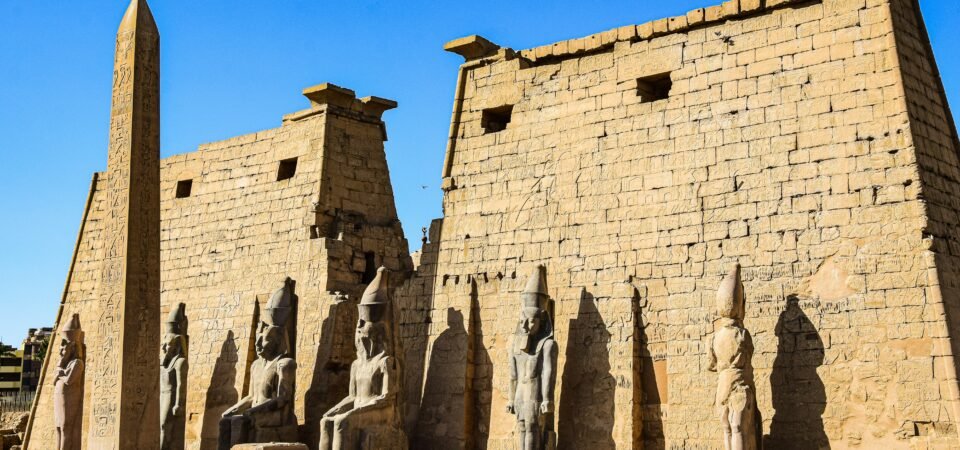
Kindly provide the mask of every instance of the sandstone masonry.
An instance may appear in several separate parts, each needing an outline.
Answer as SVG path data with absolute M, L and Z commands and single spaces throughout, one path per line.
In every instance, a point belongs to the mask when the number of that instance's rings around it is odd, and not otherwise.
M 352 91 L 328 84 L 305 90 L 312 108 L 285 116 L 281 127 L 202 146 L 198 151 L 161 160 L 162 278 L 162 318 L 179 303 L 186 303 L 190 339 L 185 439 L 188 449 L 215 448 L 219 415 L 242 395 L 247 387 L 248 363 L 254 357 L 253 330 L 259 314 L 274 289 L 289 275 L 296 283 L 297 308 L 295 352 L 299 368 L 297 416 L 309 423 L 342 397 L 354 348 L 351 336 L 356 314 L 355 302 L 379 264 L 405 274 L 411 270 L 408 248 L 396 216 L 383 146 L 386 135 L 380 115 L 397 104 L 374 96 L 356 100 Z M 110 180 L 102 173 L 95 175 L 61 317 L 79 313 L 84 317 L 98 317 L 98 263 L 104 256 L 103 227 L 107 201 L 102 187 Z M 46 432 L 52 425 L 50 388 L 46 385 L 39 397 L 28 448 L 53 448 L 52 437 Z M 52 363 L 46 369 L 45 383 L 51 382 Z M 88 339 L 95 339 L 96 329 L 87 331 Z M 92 426 L 84 413 L 84 430 Z M 98 368 L 88 366 L 88 379 Z M 314 433 L 309 425 L 301 432 Z
M 748 294 L 746 327 L 754 333 L 756 381 L 766 443 L 771 448 L 853 448 L 957 446 L 958 403 L 955 355 L 958 340 L 957 241 L 957 138 L 915 0 L 744 1 L 740 0 L 674 17 L 518 52 L 470 36 L 447 45 L 463 57 L 444 174 L 444 218 L 435 223 L 416 278 L 407 286 L 411 310 L 405 327 L 410 360 L 425 352 L 422 379 L 411 379 L 410 395 L 422 395 L 414 439 L 424 448 L 513 448 L 511 418 L 505 411 L 508 374 L 503 362 L 514 323 L 509 304 L 523 286 L 518 274 L 537 264 L 546 265 L 560 348 L 557 427 L 559 448 L 718 448 L 720 427 L 712 407 L 714 376 L 706 374 L 709 339 L 714 330 L 713 294 L 723 272 L 739 261 Z
M 725 273 L 738 262 L 747 297 L 745 326 L 753 334 L 756 392 L 766 448 L 957 448 L 960 399 L 955 358 L 960 348 L 960 145 L 916 0 L 735 0 L 677 16 L 518 52 L 473 35 L 446 44 L 466 61 L 460 66 L 443 175 L 443 218 L 434 221 L 414 266 L 397 218 L 382 144 L 387 137 L 381 113 L 397 104 L 374 96 L 358 100 L 351 91 L 328 84 L 305 90 L 312 108 L 285 116 L 281 127 L 211 144 L 161 161 L 161 312 L 158 322 L 178 303 L 186 303 L 190 339 L 186 429 L 187 449 L 214 448 L 219 414 L 247 390 L 253 327 L 270 292 L 287 275 L 296 281 L 297 412 L 304 442 L 315 446 L 320 414 L 346 393 L 357 298 L 380 264 L 394 271 L 404 374 L 405 432 L 417 449 L 512 449 L 516 446 L 515 419 L 506 410 L 510 378 L 507 360 L 517 321 L 517 300 L 535 266 L 544 265 L 558 350 L 555 427 L 559 449 L 710 449 L 722 446 L 713 403 L 717 375 L 708 371 L 716 289 Z M 100 317 L 99 267 L 104 257 L 108 174 L 96 174 L 59 317 Z M 29 449 L 51 449 L 51 365 L 47 367 L 26 441 Z M 89 329 L 88 342 L 97 342 L 99 330 Z M 104 369 L 88 359 L 89 374 Z

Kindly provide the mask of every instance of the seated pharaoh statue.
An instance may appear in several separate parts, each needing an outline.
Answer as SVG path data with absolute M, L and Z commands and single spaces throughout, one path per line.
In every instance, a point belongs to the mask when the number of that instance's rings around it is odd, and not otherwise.
M 296 361 L 289 357 L 290 346 L 286 326 L 292 307 L 292 280 L 287 277 L 283 287 L 277 290 L 270 299 L 257 329 L 255 347 L 257 359 L 252 363 L 249 394 L 225 411 L 220 421 L 219 440 L 219 450 L 229 450 L 232 446 L 245 443 L 296 442 L 298 437 L 296 417 L 294 411 L 294 399 L 296 368 Z
M 388 273 L 382 266 L 364 292 L 359 305 L 359 318 L 355 334 L 357 357 L 351 366 L 348 396 L 324 414 L 321 424 L 320 450 L 372 450 L 376 449 L 405 450 L 408 444 L 406 437 L 401 428 L 402 420 L 399 391 L 401 384 L 401 368 L 394 345 L 393 314 L 388 285 Z

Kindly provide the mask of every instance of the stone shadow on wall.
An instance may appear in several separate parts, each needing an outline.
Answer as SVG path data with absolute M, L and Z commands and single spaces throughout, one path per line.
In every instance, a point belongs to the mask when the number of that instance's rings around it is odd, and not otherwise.
M 823 364 L 825 351 L 823 341 L 814 325 L 799 306 L 799 299 L 795 294 L 786 298 L 786 308 L 780 315 L 774 331 L 778 339 L 777 351 L 770 380 L 773 407 L 775 411 L 770 428 L 770 434 L 764 437 L 764 447 L 780 449 L 829 449 L 830 445 L 824 430 L 822 415 L 826 408 L 826 394 L 824 384 L 816 370 Z
M 319 442 L 319 424 L 325 412 L 345 396 L 348 390 L 350 369 L 352 361 L 344 357 L 342 353 L 354 349 L 352 342 L 355 318 L 350 312 L 357 307 L 352 302 L 341 296 L 336 303 L 329 305 L 328 313 L 321 326 L 319 342 L 315 343 L 316 347 L 316 356 L 309 387 L 304 394 L 304 424 L 300 426 L 300 436 L 310 449 L 315 448 Z
M 222 413 L 229 407 L 235 404 L 239 399 L 239 395 L 235 387 L 237 375 L 238 349 L 234 341 L 234 331 L 229 331 L 221 347 L 219 355 L 215 362 L 206 397 L 201 435 L 201 450 L 212 450 L 217 448 L 218 443 L 219 421 Z
M 616 381 L 611 372 L 608 348 L 611 336 L 598 310 L 594 296 L 585 290 L 581 294 L 577 316 L 570 321 L 560 388 L 557 449 L 613 449 L 616 445 L 613 438 L 613 429 L 615 418 L 615 397 Z
M 492 395 L 484 395 L 493 391 L 493 364 L 484 342 L 483 326 L 476 283 L 474 280 L 471 287 L 470 328 L 470 358 L 468 371 L 468 385 L 467 424 L 473 428 L 468 431 L 466 442 L 466 448 L 479 450 L 486 449 L 490 434 L 491 408 Z
M 430 225 L 428 241 L 426 226 L 422 240 L 420 263 L 406 285 L 407 290 L 402 291 L 396 302 L 398 325 L 397 329 L 404 357 L 404 386 L 403 390 L 406 411 L 404 429 L 412 443 L 415 440 L 419 418 L 420 404 L 422 399 L 429 331 L 431 324 L 430 312 L 433 307 L 433 297 L 438 255 L 438 245 L 442 228 L 442 219 L 434 219 Z
M 466 360 L 468 348 L 468 338 L 465 327 L 463 313 L 450 306 L 447 310 L 447 329 L 440 333 L 429 350 L 430 358 L 424 385 L 431 388 L 423 393 L 415 435 L 412 448 L 449 448 L 456 445 L 463 437 L 450 428 L 447 432 L 456 434 L 444 436 L 438 435 L 436 430 L 449 423 L 451 417 L 463 417 L 466 412 L 462 410 L 463 390 L 464 386 L 457 384 L 458 380 L 466 381 Z M 456 397 L 461 397 L 461 402 L 456 402 Z
M 661 386 L 658 380 L 653 356 L 649 349 L 649 337 L 647 333 L 647 326 L 643 319 L 641 312 L 637 310 L 636 319 L 638 325 L 639 353 L 642 373 L 640 374 L 641 404 L 642 416 L 641 421 L 643 445 L 643 450 L 662 450 L 666 448 L 665 443 L 662 406 L 667 399 L 662 397 L 660 393 L 667 386 Z

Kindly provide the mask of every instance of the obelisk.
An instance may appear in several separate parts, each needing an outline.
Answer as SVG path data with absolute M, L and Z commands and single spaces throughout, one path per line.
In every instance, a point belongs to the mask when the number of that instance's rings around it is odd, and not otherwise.
M 105 245 L 97 294 L 101 314 L 96 331 L 97 341 L 89 346 L 92 372 L 87 379 L 92 388 L 87 448 L 101 450 L 146 450 L 159 448 L 159 362 L 156 355 L 160 342 L 160 214 L 159 187 L 159 34 L 146 0 L 132 0 L 119 27 L 116 43 L 106 186 L 107 211 L 102 231 Z

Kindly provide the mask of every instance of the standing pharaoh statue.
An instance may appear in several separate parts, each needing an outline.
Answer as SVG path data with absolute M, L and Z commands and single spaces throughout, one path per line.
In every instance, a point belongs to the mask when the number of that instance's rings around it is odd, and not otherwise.
M 507 411 L 517 417 L 517 429 L 521 450 L 549 450 L 555 447 L 555 435 L 552 430 L 554 406 L 553 399 L 556 376 L 557 347 L 553 335 L 553 324 L 547 308 L 548 296 L 545 285 L 545 268 L 539 265 L 530 278 L 521 296 L 522 308 L 509 358 L 510 376 L 510 390 Z
M 257 329 L 255 347 L 257 358 L 252 364 L 250 370 L 251 375 L 249 389 L 250 393 L 224 412 L 220 421 L 219 438 L 219 450 L 228 450 L 235 445 L 245 443 L 296 442 L 298 437 L 297 420 L 294 411 L 294 401 L 296 362 L 289 355 L 290 349 L 288 333 L 286 327 L 292 308 L 292 280 L 287 278 L 283 286 L 271 296 Z
M 381 267 L 365 291 L 358 306 L 359 314 L 355 336 L 357 357 L 351 366 L 348 396 L 324 414 L 321 424 L 320 450 L 406 450 L 407 440 L 401 427 L 403 423 L 399 393 L 401 386 L 401 368 L 394 345 L 393 314 L 390 298 L 387 269 Z
M 56 429 L 57 450 L 81 450 L 81 427 L 82 423 L 84 370 L 82 332 L 78 314 L 74 314 L 60 331 L 61 338 L 60 345 L 60 360 L 55 370 L 54 388 L 54 421 Z
M 165 334 L 162 341 L 160 360 L 160 450 L 182 449 L 184 445 L 182 430 L 186 392 L 187 354 L 187 347 L 185 305 L 181 302 L 170 314 L 165 323 Z
M 715 405 L 723 427 L 724 439 L 725 450 L 757 450 L 760 446 L 759 431 L 760 423 L 757 408 L 752 362 L 754 348 L 750 333 L 744 327 L 745 296 L 740 278 L 740 267 L 738 263 L 722 281 L 718 289 L 716 306 L 719 320 L 710 348 L 710 370 L 718 372 L 718 383 L 715 401 Z

